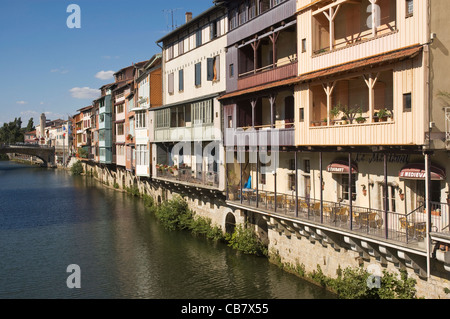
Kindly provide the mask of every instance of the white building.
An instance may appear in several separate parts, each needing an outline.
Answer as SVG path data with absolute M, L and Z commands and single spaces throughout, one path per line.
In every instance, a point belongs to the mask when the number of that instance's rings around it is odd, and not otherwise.
M 214 6 L 192 19 L 190 13 L 186 13 L 186 23 L 159 40 L 163 47 L 163 107 L 152 110 L 151 119 L 154 124 L 154 137 L 152 149 L 152 159 L 153 177 L 222 190 L 225 188 L 224 173 L 224 160 L 221 131 L 221 107 L 217 97 L 226 90 L 226 84 L 225 49 L 227 41 L 226 35 L 228 28 L 226 9 L 219 6 Z

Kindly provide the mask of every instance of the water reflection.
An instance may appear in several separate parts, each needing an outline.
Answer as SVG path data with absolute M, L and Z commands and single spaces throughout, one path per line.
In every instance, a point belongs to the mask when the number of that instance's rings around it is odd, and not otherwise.
M 162 228 L 144 206 L 142 201 L 117 191 L 105 188 L 93 179 L 72 176 L 66 172 L 35 168 L 9 163 L 0 163 L 0 204 L 2 208 L 0 216 L 0 298 L 138 298 L 169 299 L 206 298 L 210 299 L 253 298 L 276 299 L 330 298 L 334 296 L 325 291 L 281 270 L 264 259 L 252 256 L 240 255 L 222 243 L 213 243 L 184 232 L 169 232 Z M 68 289 L 66 285 L 66 267 L 70 264 L 79 264 L 82 273 L 80 289 Z

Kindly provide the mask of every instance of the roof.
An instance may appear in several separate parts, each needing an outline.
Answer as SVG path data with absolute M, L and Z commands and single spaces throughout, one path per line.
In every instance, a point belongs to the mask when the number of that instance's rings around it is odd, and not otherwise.
M 89 106 L 84 107 L 76 111 L 83 112 L 93 108 L 93 105 L 89 105 Z
M 416 57 L 423 49 L 423 45 L 414 45 L 409 47 L 408 47 L 361 59 L 311 72 L 302 74 L 298 76 L 280 81 L 273 82 L 258 86 L 225 94 L 218 98 L 220 100 L 257 92 L 273 88 L 289 85 L 294 85 L 335 75 L 352 70 L 352 71 L 377 64 L 390 63 L 398 60 Z
M 123 68 L 114 73 L 114 75 L 115 75 L 119 73 L 124 70 L 131 68 L 133 68 L 137 66 L 139 67 L 145 65 L 148 61 L 147 59 L 146 61 L 142 61 L 140 62 L 134 63 L 131 65 Z
M 159 43 L 164 41 L 178 33 L 183 31 L 189 27 L 190 26 L 197 22 L 201 19 L 208 16 L 208 15 L 217 10 L 223 9 L 222 8 L 221 3 L 217 3 L 217 4 L 209 8 L 195 17 L 194 17 L 189 21 L 172 31 L 163 37 L 156 41 L 156 43 Z

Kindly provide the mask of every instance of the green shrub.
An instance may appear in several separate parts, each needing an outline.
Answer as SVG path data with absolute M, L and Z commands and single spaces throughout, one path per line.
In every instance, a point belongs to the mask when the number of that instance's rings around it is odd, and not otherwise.
M 165 201 L 156 209 L 155 214 L 158 219 L 165 228 L 169 230 L 180 230 L 188 228 L 189 223 L 192 218 L 192 212 L 188 209 L 188 205 L 182 198 L 177 196 L 173 199 L 169 201 Z
M 71 169 L 71 173 L 76 176 L 81 175 L 83 172 L 83 167 L 81 162 L 79 161 L 78 161 L 72 165 Z
M 262 256 L 267 256 L 268 254 L 267 247 L 264 246 L 259 239 L 256 234 L 251 228 L 247 227 L 243 227 L 240 223 L 235 229 L 234 233 L 231 235 L 227 235 L 226 238 L 228 242 L 228 246 L 232 247 L 232 248 L 242 252 L 246 254 L 252 254 Z

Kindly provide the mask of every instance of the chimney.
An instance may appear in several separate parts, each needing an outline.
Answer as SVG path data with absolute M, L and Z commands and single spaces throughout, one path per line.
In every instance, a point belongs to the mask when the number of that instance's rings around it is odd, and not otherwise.
M 192 20 L 192 12 L 186 12 L 185 15 L 186 19 L 186 23 L 187 23 Z

